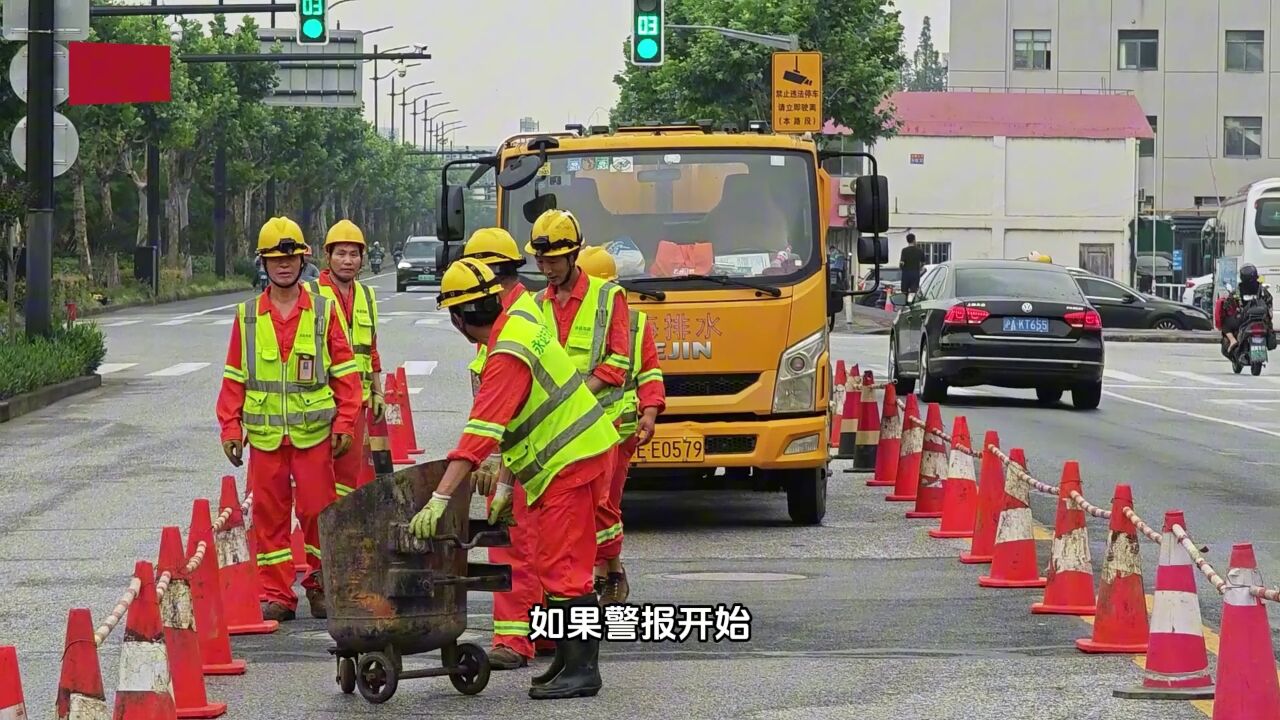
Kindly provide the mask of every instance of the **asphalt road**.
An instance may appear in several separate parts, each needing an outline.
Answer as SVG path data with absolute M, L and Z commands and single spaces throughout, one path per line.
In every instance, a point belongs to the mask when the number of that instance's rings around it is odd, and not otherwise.
M 1078 618 L 1030 615 L 1038 590 L 981 590 L 977 569 L 955 562 L 963 542 L 929 540 L 924 522 L 903 520 L 904 508 L 835 461 L 825 526 L 797 529 L 789 524 L 782 495 L 636 493 L 625 502 L 632 603 L 744 604 L 752 614 L 753 637 L 746 643 L 610 643 L 601 651 L 606 687 L 596 699 L 536 704 L 525 696 L 530 670 L 498 673 L 478 697 L 462 697 L 443 679 L 405 681 L 392 701 L 376 707 L 336 690 L 324 624 L 305 615 L 275 635 L 234 639 L 235 653 L 251 662 L 247 676 L 209 680 L 210 698 L 230 703 L 228 718 L 444 717 L 821 718 L 986 718 L 1033 714 L 1046 718 L 1197 718 L 1206 712 L 1183 702 L 1157 703 L 1112 699 L 1111 689 L 1135 683 L 1140 671 L 1128 657 L 1085 657 L 1072 644 L 1091 630 Z M 0 561 L 6 590 L 0 603 L 0 643 L 18 645 L 31 716 L 51 715 L 67 608 L 89 606 L 100 623 L 126 586 L 135 558 L 154 557 L 163 524 L 186 525 L 192 497 L 216 495 L 219 476 L 232 471 L 218 445 L 213 410 L 235 295 L 102 315 L 109 346 L 103 388 L 0 426 Z M 1081 461 L 1087 497 L 1105 507 L 1114 481 L 1134 485 L 1138 510 L 1154 525 L 1165 508 L 1182 508 L 1196 540 L 1211 545 L 1210 560 L 1222 564 L 1232 541 L 1253 540 L 1266 578 L 1280 579 L 1280 556 L 1269 534 L 1276 512 L 1274 438 L 1280 431 L 1280 392 L 1269 371 L 1260 378 L 1234 376 L 1210 346 L 1113 344 L 1108 349 L 1108 394 L 1097 412 L 1037 407 L 1028 392 L 968 391 L 943 407 L 946 421 L 963 412 L 976 436 L 995 427 L 1005 448 L 1025 447 L 1032 473 L 1055 484 L 1064 459 Z M 386 367 L 407 364 L 422 459 L 441 456 L 455 441 L 467 409 L 469 347 L 434 307 L 433 290 L 395 294 L 388 275 L 374 282 L 383 295 L 380 343 Z M 883 373 L 885 337 L 836 336 L 834 355 Z M 488 645 L 490 596 L 473 594 L 466 638 Z M 115 686 L 120 630 L 100 650 L 106 684 Z M 1206 589 L 1201 600 L 1206 623 L 1216 628 L 1222 602 Z M 1036 497 L 1032 506 L 1040 524 L 1052 526 L 1052 500 Z M 1103 525 L 1090 520 L 1095 568 L 1102 557 Z M 1148 592 L 1153 585 L 1156 546 L 1143 546 Z M 1040 542 L 1040 564 L 1048 562 L 1049 542 Z M 407 664 L 431 664 L 430 655 Z

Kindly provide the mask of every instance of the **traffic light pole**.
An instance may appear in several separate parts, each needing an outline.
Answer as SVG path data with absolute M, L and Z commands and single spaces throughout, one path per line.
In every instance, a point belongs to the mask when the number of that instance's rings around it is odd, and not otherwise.
M 781 36 L 775 36 L 755 33 L 713 26 L 697 25 L 683 25 L 669 24 L 667 28 L 673 30 L 704 30 L 717 32 L 724 36 L 782 50 L 800 51 L 799 40 L 797 35 Z
M 54 237 L 54 148 L 55 0 L 29 0 L 27 130 L 26 166 L 29 191 L 27 259 L 26 332 L 33 336 L 49 336 L 52 332 L 51 292 L 52 276 L 52 248 Z

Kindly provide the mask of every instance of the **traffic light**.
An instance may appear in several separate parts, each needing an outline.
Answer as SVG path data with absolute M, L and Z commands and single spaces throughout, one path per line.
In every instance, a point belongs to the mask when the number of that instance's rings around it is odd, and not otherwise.
M 640 66 L 658 66 L 663 64 L 665 52 L 665 39 L 664 0 L 633 0 L 632 64 Z
M 329 41 L 329 29 L 327 21 L 327 13 L 329 0 L 298 0 L 298 33 L 297 42 L 301 45 L 327 45 Z

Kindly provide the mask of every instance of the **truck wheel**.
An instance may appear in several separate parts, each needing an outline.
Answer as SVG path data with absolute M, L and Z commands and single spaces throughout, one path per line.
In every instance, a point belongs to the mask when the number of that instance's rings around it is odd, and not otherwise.
M 826 513 L 827 479 L 827 468 L 821 468 L 790 471 L 786 473 L 786 489 L 788 510 L 791 520 L 798 525 L 820 525 Z

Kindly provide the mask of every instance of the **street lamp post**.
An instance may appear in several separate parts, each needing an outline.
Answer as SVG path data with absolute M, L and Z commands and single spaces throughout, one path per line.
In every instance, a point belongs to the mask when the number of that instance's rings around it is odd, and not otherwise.
M 424 149 L 427 149 L 427 144 L 426 142 L 430 134 L 431 126 L 429 122 L 439 115 L 429 117 L 428 119 L 427 114 L 431 107 L 424 107 L 423 113 L 424 137 Z M 451 101 L 446 100 L 431 106 L 437 109 L 451 105 Z
M 466 125 L 461 121 L 454 121 L 443 125 L 438 131 L 439 149 L 444 150 L 444 140 L 446 136 L 462 127 Z M 452 141 L 450 141 L 451 148 L 452 150 Z
M 435 128 L 434 123 L 435 119 L 445 114 L 457 112 L 457 108 L 450 108 L 434 115 L 430 117 L 428 122 L 432 123 L 428 128 Z M 433 140 L 438 138 L 438 127 L 432 132 Z
M 413 146 L 417 147 L 418 124 L 417 120 L 420 114 L 418 107 L 418 102 L 428 97 L 443 94 L 437 91 L 423 94 L 415 98 L 409 103 L 413 108 L 411 114 L 414 120 L 413 127 Z
M 408 90 L 427 85 L 434 84 L 434 81 L 425 81 L 409 86 L 402 88 L 399 94 L 400 96 L 402 135 L 407 138 L 408 129 L 407 122 L 407 113 L 406 108 L 408 104 L 405 99 Z M 392 95 L 392 105 L 394 114 L 395 98 L 394 100 L 395 92 L 393 88 Z

